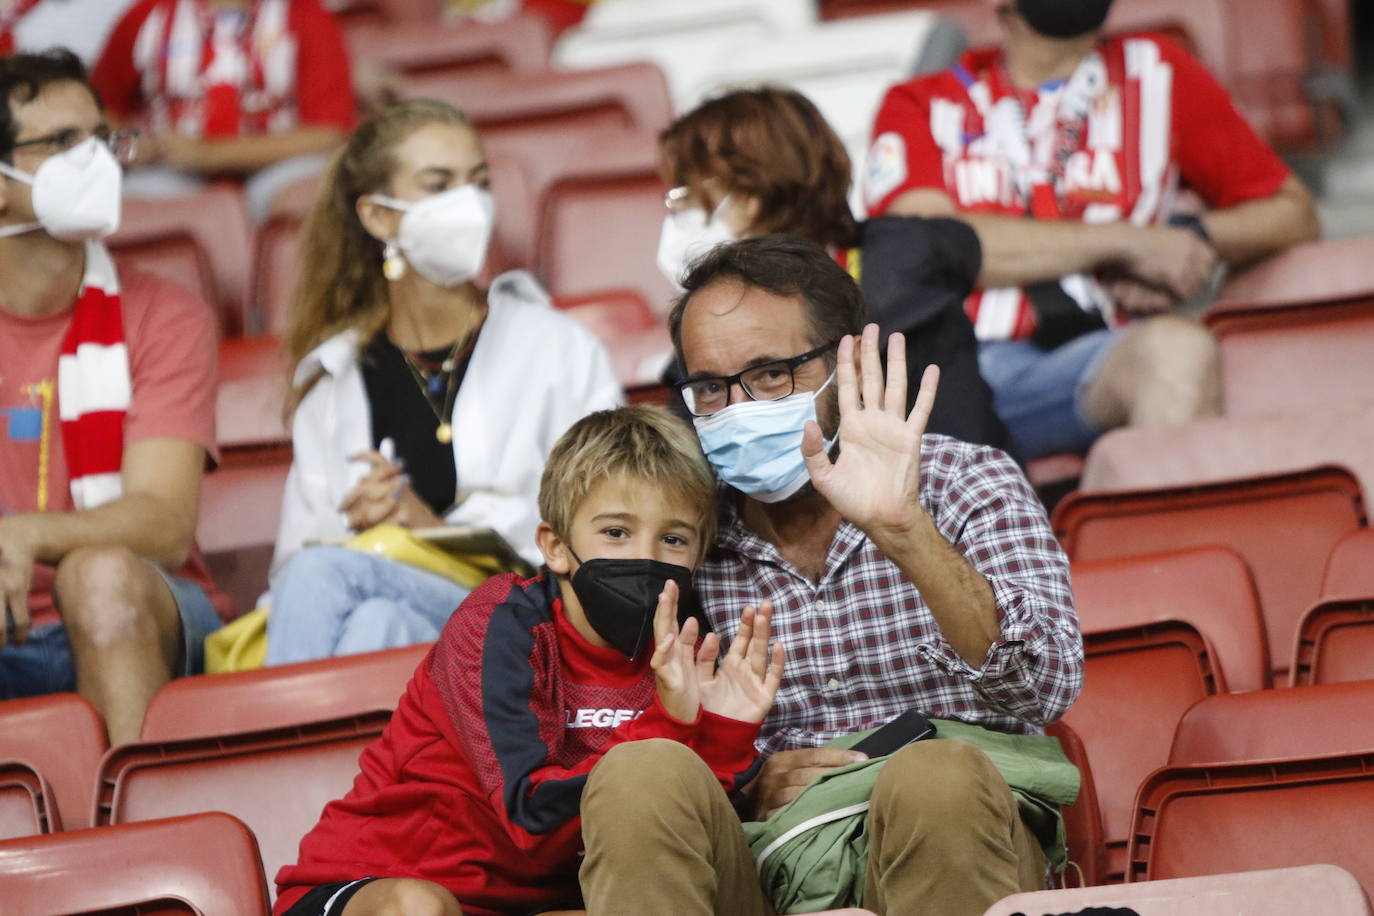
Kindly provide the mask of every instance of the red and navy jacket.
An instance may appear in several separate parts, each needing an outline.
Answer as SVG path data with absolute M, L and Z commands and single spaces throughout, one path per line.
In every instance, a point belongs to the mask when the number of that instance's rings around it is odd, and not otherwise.
M 588 773 L 610 746 L 635 739 L 670 738 L 692 746 L 731 793 L 755 774 L 757 725 L 703 713 L 692 723 L 674 720 L 657 701 L 648 652 L 629 662 L 618 650 L 593 646 L 579 635 L 563 613 L 556 580 L 547 574 L 531 579 L 500 575 L 475 591 L 452 616 L 432 651 L 420 664 L 383 735 L 360 755 L 360 772 L 347 796 L 326 806 L 319 823 L 301 842 L 298 863 L 280 869 L 275 913 L 282 914 L 314 885 L 372 877 L 409 877 L 434 881 L 453 892 L 467 915 L 499 916 L 580 903 L 577 876 L 582 846 L 578 806 Z

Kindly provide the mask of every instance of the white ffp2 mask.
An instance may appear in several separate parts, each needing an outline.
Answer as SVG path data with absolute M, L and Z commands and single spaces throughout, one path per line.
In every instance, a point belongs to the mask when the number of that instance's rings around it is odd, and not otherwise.
M 664 275 L 676 290 L 680 291 L 688 267 L 697 259 L 717 245 L 734 241 L 734 235 L 722 218 L 723 211 L 729 198 L 728 194 L 710 215 L 701 207 L 687 208 L 665 215 L 657 253 L 657 264 Z
M 90 137 L 69 149 L 50 157 L 31 175 L 0 161 L 0 173 L 18 181 L 32 185 L 32 203 L 37 222 L 21 224 L 0 228 L 0 236 L 15 235 L 41 228 L 53 237 L 65 241 L 84 241 L 104 238 L 118 229 L 121 213 L 122 168 L 106 143 L 98 138 Z
M 494 224 L 494 204 L 491 193 L 469 184 L 447 190 L 416 201 L 405 201 L 373 193 L 372 199 L 383 206 L 403 212 L 395 242 L 407 261 L 419 274 L 440 287 L 450 288 L 475 279 L 483 267 Z

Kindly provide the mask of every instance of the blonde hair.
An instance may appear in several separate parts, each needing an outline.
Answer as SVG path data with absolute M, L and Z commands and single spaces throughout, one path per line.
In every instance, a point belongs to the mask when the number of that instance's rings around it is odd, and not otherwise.
M 664 408 L 640 405 L 593 412 L 575 423 L 555 444 L 542 475 L 538 503 L 541 516 L 564 541 L 569 537 L 574 515 L 593 487 L 603 480 L 619 476 L 633 477 L 675 497 L 699 511 L 698 531 L 701 538 L 699 556 L 703 556 L 715 535 L 715 482 L 695 433 L 680 419 Z
M 435 122 L 473 128 L 467 116 L 453 106 L 437 100 L 418 99 L 385 106 L 364 120 L 330 162 L 319 194 L 304 227 L 302 270 L 293 299 L 290 324 L 285 340 L 290 373 L 313 348 L 340 331 L 354 327 L 366 343 L 386 324 L 389 312 L 389 297 L 382 271 L 382 245 L 363 226 L 355 208 L 359 197 L 387 189 L 397 165 L 394 148 L 417 130 Z M 286 405 L 289 415 L 319 378 L 313 377 L 292 388 Z

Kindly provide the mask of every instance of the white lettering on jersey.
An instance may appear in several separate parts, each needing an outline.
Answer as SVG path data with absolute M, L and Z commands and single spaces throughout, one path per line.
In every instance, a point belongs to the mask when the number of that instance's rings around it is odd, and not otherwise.
M 957 200 L 960 205 L 965 207 L 988 203 L 1011 204 L 1015 200 L 1010 170 L 1002 159 L 971 158 L 957 161 L 954 168 Z
M 585 708 L 575 710 L 569 709 L 565 711 L 565 727 L 569 729 L 586 728 L 614 728 L 626 722 L 636 719 L 642 712 L 641 710 L 600 708 Z
M 904 139 L 898 132 L 885 132 L 876 138 L 870 149 L 865 166 L 865 199 L 870 208 L 874 207 L 892 192 L 901 187 L 907 178 L 907 159 Z

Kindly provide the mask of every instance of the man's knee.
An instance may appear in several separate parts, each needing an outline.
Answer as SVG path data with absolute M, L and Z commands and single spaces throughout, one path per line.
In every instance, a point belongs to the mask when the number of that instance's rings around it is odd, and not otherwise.
M 967 742 L 952 740 L 930 740 L 917 742 L 896 753 L 885 763 L 873 789 L 872 798 L 874 806 L 914 809 L 933 819 L 953 823 L 969 816 L 980 806 L 986 806 L 991 798 L 1001 802 L 1003 796 L 1010 800 L 1010 793 L 999 771 L 982 751 Z
M 460 916 L 460 907 L 455 897 L 443 887 L 428 881 L 416 879 L 394 879 L 387 881 L 384 892 L 369 913 L 373 916 Z
M 593 768 L 589 776 L 587 788 L 591 790 L 600 785 L 611 787 L 614 792 L 639 797 L 660 791 L 666 784 L 700 776 L 700 771 L 705 770 L 707 778 L 712 778 L 697 754 L 685 745 L 669 739 L 656 738 L 623 743 L 613 746 Z
M 151 606 L 162 597 L 157 594 L 157 574 L 145 561 L 126 548 L 111 546 L 82 548 L 70 553 L 58 564 L 53 592 L 72 640 L 99 646 L 121 642 L 156 640 L 158 636 L 158 619 Z
M 1215 339 L 1209 331 L 1198 322 L 1177 316 L 1166 315 L 1153 318 L 1139 325 L 1135 345 L 1140 349 L 1141 363 L 1151 375 L 1164 379 L 1176 379 L 1183 375 L 1193 376 L 1213 371 L 1219 364 L 1219 350 Z

